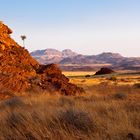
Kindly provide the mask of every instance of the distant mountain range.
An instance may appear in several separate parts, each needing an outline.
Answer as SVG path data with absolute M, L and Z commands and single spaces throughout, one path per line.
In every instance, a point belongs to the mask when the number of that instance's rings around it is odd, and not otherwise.
M 31 52 L 31 55 L 37 60 L 41 63 L 43 64 L 54 63 L 60 63 L 63 59 L 67 58 L 71 58 L 77 56 L 78 54 L 74 52 L 69 49 L 64 49 L 66 50 L 61 51 L 54 49 L 46 49 L 44 50 L 37 50 L 33 52 Z
M 56 63 L 59 64 L 62 69 L 67 70 L 91 70 L 96 69 L 102 67 L 108 67 L 116 69 L 121 69 L 136 70 L 140 69 L 140 57 L 124 57 L 121 55 L 117 53 L 106 52 L 96 55 L 84 55 L 76 53 L 69 49 L 64 49 L 66 50 L 61 51 L 54 49 L 46 49 L 44 50 L 38 50 L 31 52 L 31 55 L 38 61 L 42 64 Z

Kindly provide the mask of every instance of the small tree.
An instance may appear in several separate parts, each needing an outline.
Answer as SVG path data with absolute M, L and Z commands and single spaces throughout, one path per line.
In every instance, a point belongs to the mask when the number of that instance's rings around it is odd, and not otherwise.
M 23 42 L 23 47 L 25 47 L 25 42 L 26 36 L 25 35 L 21 35 L 21 38 Z

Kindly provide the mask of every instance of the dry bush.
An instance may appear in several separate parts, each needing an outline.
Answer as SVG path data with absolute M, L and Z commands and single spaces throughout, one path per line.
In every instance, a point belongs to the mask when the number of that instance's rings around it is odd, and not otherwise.
M 109 78 L 108 79 L 108 80 L 115 81 L 117 81 L 117 77 L 113 76 Z
M 71 107 L 75 105 L 75 104 L 74 100 L 70 97 L 65 96 L 67 97 L 65 97 L 63 96 L 59 98 L 59 100 L 58 104 L 61 106 L 70 106 Z
M 87 78 L 91 77 L 91 75 L 85 75 L 86 79 Z
M 92 119 L 89 114 L 84 111 L 77 110 L 75 109 L 69 108 L 59 113 L 57 119 L 61 124 L 63 128 L 71 128 L 75 130 L 76 132 L 76 130 L 81 131 L 87 133 L 93 131 L 94 131 L 95 125 Z
M 124 93 L 117 93 L 114 95 L 114 99 L 122 99 L 123 100 L 127 98 L 127 95 Z

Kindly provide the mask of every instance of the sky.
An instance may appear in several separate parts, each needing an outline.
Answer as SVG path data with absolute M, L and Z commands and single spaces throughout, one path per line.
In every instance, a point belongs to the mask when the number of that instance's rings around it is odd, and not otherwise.
M 104 52 L 113 52 L 122 54 L 124 56 L 140 56 L 140 0 L 0 0 L 0 21 L 2 21 L 10 27 L 13 31 L 12 37 L 21 45 L 22 45 L 21 35 L 26 35 L 25 46 L 30 52 L 36 50 L 50 48 L 61 50 L 66 49 L 72 49 L 72 50 L 82 54 L 98 54 Z

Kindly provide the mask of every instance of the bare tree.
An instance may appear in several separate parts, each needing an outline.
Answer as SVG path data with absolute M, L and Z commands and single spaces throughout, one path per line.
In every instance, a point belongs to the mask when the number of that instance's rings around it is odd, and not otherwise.
M 25 47 L 25 42 L 26 36 L 25 35 L 21 35 L 21 38 L 23 42 L 23 47 Z

